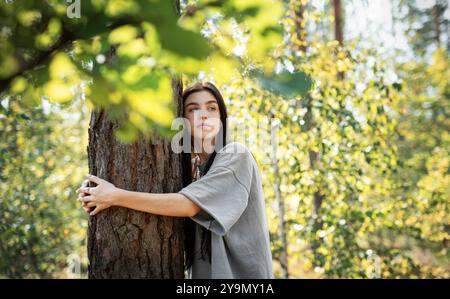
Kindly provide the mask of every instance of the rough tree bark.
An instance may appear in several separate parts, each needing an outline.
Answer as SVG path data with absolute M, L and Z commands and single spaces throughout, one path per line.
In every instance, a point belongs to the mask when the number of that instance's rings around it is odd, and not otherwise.
M 184 278 L 183 264 L 184 260 L 183 231 L 183 218 L 169 217 L 163 217 L 119 207 L 111 207 L 90 218 L 89 222 L 88 237 L 89 278 Z M 92 111 L 89 132 L 88 156 L 90 173 L 111 182 L 120 188 L 133 191 L 148 192 L 177 192 L 182 188 L 181 167 L 181 158 L 171 150 L 170 141 L 159 138 L 155 138 L 151 141 L 141 138 L 130 145 L 120 143 L 114 136 L 114 130 L 118 124 L 110 119 L 104 110 Z M 182 86 L 180 80 L 173 80 L 174 99 L 177 103 L 180 112 Z

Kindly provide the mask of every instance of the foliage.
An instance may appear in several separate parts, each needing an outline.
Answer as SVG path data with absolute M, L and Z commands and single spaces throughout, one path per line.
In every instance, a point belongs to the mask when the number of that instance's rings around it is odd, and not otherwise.
M 333 41 L 327 43 L 312 37 L 305 52 L 292 52 L 291 56 L 279 57 L 278 63 L 283 68 L 303 69 L 315 81 L 312 90 L 305 96 L 277 96 L 261 89 L 257 83 L 243 76 L 224 88 L 231 107 L 231 114 L 237 119 L 234 137 L 251 145 L 263 173 L 265 195 L 270 203 L 268 211 L 271 225 L 272 252 L 276 261 L 282 249 L 278 234 L 278 206 L 275 199 L 271 144 L 266 140 L 271 131 L 269 116 L 279 120 L 277 135 L 279 176 L 285 207 L 290 275 L 294 277 L 343 277 L 428 278 L 449 276 L 448 225 L 448 199 L 449 195 L 448 166 L 448 54 L 442 49 L 436 51 L 431 64 L 409 61 L 396 67 L 398 76 L 404 80 L 392 83 L 386 82 L 387 62 L 370 49 L 361 49 L 357 43 L 350 43 L 343 48 Z M 340 79 L 339 72 L 345 72 L 345 80 Z M 305 22 L 321 22 L 313 17 Z M 260 125 L 247 129 L 250 122 Z M 317 195 L 321 204 L 316 208 Z
M 231 37 L 233 25 L 241 24 L 251 36 L 245 43 L 252 57 L 256 62 L 263 60 L 265 53 L 281 40 L 281 30 L 277 22 L 283 11 L 282 2 L 273 0 L 253 1 L 228 1 L 224 2 L 196 1 L 187 4 L 187 13 L 180 19 L 176 1 L 151 1 L 147 0 L 127 1 L 113 1 L 91 0 L 82 2 L 80 18 L 68 18 L 68 12 L 72 7 L 60 1 L 31 1 L 17 0 L 0 2 L 0 15 L 4 27 L 0 34 L 0 92 L 15 94 L 31 107 L 39 104 L 43 96 L 54 103 L 70 103 L 79 92 L 86 93 L 90 107 L 103 108 L 121 123 L 116 135 L 124 141 L 134 141 L 139 131 L 148 136 L 154 131 L 167 136 L 173 118 L 172 87 L 171 77 L 181 73 L 188 75 L 196 74 L 201 71 L 213 71 L 218 79 L 238 72 L 239 65 L 232 52 L 235 46 Z M 228 34 L 223 41 L 215 39 L 204 23 L 211 18 Z
M 84 172 L 87 158 L 85 153 L 87 124 L 84 116 L 79 115 L 78 119 L 73 116 L 80 107 L 79 100 L 77 106 L 61 111 L 46 111 L 44 107 L 26 108 L 14 96 L 1 100 L 0 132 L 0 206 L 0 276 L 12 278 L 66 277 L 65 270 L 69 262 L 68 258 L 72 255 L 77 262 L 84 263 L 82 246 L 85 240 L 86 219 L 75 203 L 76 195 L 73 187 L 79 184 Z
M 75 207 L 75 190 L 86 171 L 87 109 L 102 108 L 122 122 L 117 135 L 124 141 L 132 142 L 140 132 L 149 135 L 156 132 L 169 135 L 173 112 L 171 79 L 181 75 L 185 84 L 200 80 L 215 81 L 223 92 L 229 111 L 232 138 L 247 143 L 260 166 L 267 206 L 276 276 L 281 277 L 278 259 L 284 249 L 278 235 L 279 222 L 274 187 L 278 178 L 284 203 L 290 277 L 413 278 L 448 278 L 450 274 L 448 201 L 450 193 L 449 116 L 450 74 L 448 49 L 433 42 L 433 19 L 410 3 L 391 0 L 409 9 L 408 14 L 395 21 L 407 24 L 413 56 L 383 57 L 372 47 L 359 40 L 345 40 L 345 46 L 329 39 L 333 19 L 330 2 L 322 7 L 306 0 L 274 1 L 268 0 L 234 1 L 181 1 L 180 11 L 169 1 L 109 1 L 97 0 L 83 1 L 81 19 L 71 19 L 66 16 L 67 5 L 59 1 L 0 1 L 0 104 L 0 275 L 6 277 L 60 277 L 67 266 L 68 253 L 83 256 L 85 220 L 81 209 Z M 272 130 L 276 130 L 277 153 L 270 143 Z M 275 178 L 273 160 L 274 155 L 280 174 Z M 396 80 L 387 80 L 393 68 Z M 448 20 L 440 19 L 443 28 Z

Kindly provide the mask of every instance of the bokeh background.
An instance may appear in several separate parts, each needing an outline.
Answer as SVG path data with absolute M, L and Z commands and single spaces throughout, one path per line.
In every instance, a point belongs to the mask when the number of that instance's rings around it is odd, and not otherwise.
M 221 89 L 234 122 L 236 139 L 247 144 L 255 155 L 261 170 L 269 220 L 274 270 L 277 278 L 449 278 L 450 121 L 449 3 L 445 0 L 326 0 L 172 1 L 89 0 L 71 8 L 66 1 L 38 1 L 0 0 L 0 278 L 87 278 L 86 238 L 87 216 L 76 201 L 76 190 L 87 173 L 87 135 L 91 109 L 102 107 L 123 123 L 116 135 L 124 142 L 132 142 L 139 133 L 148 134 L 155 132 L 171 137 L 170 125 L 174 116 L 170 81 L 173 76 L 180 76 L 185 84 L 209 79 Z M 276 145 L 267 141 L 274 131 L 277 135 Z M 256 133 L 250 123 L 257 123 Z

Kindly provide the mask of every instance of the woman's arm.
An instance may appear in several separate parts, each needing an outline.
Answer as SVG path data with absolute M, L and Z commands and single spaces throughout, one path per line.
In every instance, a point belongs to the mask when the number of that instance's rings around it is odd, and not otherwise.
M 114 185 L 104 180 L 90 174 L 86 179 L 96 183 L 97 187 L 82 187 L 77 190 L 80 195 L 78 200 L 84 202 L 86 207 L 96 207 L 90 214 L 92 216 L 103 210 L 112 206 L 120 206 L 136 210 L 164 216 L 187 217 L 191 217 L 195 215 L 200 211 L 200 207 L 183 195 L 176 193 L 167 193 L 163 194 L 149 193 L 129 191 L 115 187 Z
M 117 195 L 115 198 L 113 205 L 120 206 L 136 210 L 164 216 L 187 217 L 191 217 L 198 213 L 200 209 L 197 205 L 182 194 L 174 193 L 168 193 L 162 194 L 138 192 L 129 191 L 118 188 Z

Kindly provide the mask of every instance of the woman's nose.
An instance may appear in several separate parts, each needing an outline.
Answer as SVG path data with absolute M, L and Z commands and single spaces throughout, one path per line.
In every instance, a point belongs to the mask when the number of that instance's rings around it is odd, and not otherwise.
M 202 110 L 200 113 L 200 119 L 202 120 L 206 120 L 208 117 L 207 112 Z

